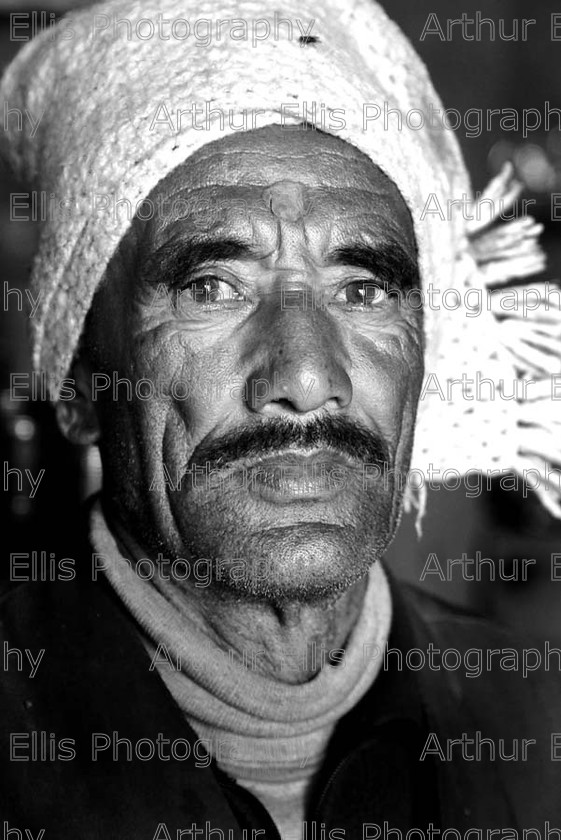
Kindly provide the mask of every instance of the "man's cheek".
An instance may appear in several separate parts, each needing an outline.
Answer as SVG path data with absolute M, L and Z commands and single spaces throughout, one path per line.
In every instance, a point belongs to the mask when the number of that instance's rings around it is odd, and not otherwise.
M 404 321 L 394 326 L 389 334 L 385 336 L 385 348 L 390 355 L 394 366 L 394 382 L 398 383 L 401 398 L 404 406 L 412 404 L 416 406 L 421 390 L 424 371 L 424 340 L 421 323 L 418 318 L 412 324 Z
M 182 332 L 172 328 L 167 322 L 137 337 L 131 348 L 132 357 L 130 363 L 131 378 L 134 382 L 135 398 L 141 402 L 164 400 L 185 399 L 190 395 L 189 380 L 189 372 L 185 367 L 192 353 Z
M 365 380 L 360 391 L 355 392 L 359 403 L 368 415 L 371 427 L 379 432 L 387 444 L 390 456 L 389 468 L 400 466 L 405 453 L 409 451 L 412 442 L 418 398 L 417 376 L 412 376 L 407 369 L 398 364 L 392 364 L 385 371 L 383 376 L 373 374 L 370 378 Z
M 405 312 L 396 317 L 394 321 L 378 331 L 376 339 L 387 351 L 392 353 L 396 359 L 409 360 L 413 357 L 423 357 L 423 332 L 421 320 L 417 317 L 413 317 L 411 313 Z

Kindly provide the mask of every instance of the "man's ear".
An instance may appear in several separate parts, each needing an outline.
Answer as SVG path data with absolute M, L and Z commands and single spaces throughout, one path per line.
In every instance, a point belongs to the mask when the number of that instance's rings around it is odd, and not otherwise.
M 100 426 L 95 404 L 92 398 L 92 380 L 90 364 L 85 354 L 79 354 L 72 365 L 71 376 L 73 378 L 75 395 L 69 400 L 58 400 L 55 409 L 57 421 L 60 429 L 64 436 L 74 444 L 89 445 L 97 443 L 100 438 Z

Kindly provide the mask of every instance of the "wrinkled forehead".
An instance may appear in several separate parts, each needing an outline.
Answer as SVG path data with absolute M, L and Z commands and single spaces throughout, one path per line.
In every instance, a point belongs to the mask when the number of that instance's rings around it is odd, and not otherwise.
M 396 185 L 382 170 L 357 148 L 337 137 L 305 126 L 268 126 L 264 128 L 231 134 L 202 147 L 161 181 L 147 198 L 145 216 L 148 220 L 152 240 L 167 234 L 179 224 L 200 233 L 218 227 L 249 224 L 254 215 L 266 212 L 288 222 L 311 221 L 367 229 L 382 222 L 387 234 L 401 240 L 412 252 L 416 250 L 411 214 Z

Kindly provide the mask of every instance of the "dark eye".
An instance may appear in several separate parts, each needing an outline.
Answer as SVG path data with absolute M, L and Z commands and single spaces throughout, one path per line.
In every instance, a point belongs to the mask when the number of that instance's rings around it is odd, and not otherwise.
M 379 283 L 370 281 L 358 280 L 347 284 L 344 289 L 340 290 L 339 294 L 344 293 L 346 302 L 354 306 L 373 307 L 382 304 L 386 301 L 386 289 Z
M 184 290 L 190 294 L 192 300 L 199 304 L 207 304 L 219 301 L 229 301 L 242 300 L 243 296 L 229 283 L 223 280 L 217 276 L 208 274 L 196 278 L 190 281 L 185 285 Z

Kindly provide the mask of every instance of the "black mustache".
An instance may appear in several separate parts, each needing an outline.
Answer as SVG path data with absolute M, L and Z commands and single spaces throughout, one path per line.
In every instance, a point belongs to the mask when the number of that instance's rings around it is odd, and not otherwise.
M 305 425 L 285 418 L 226 433 L 216 440 L 204 441 L 196 448 L 189 461 L 188 470 L 196 465 L 216 469 L 236 460 L 266 457 L 291 448 L 304 449 L 330 449 L 362 463 L 374 464 L 382 468 L 390 464 L 390 455 L 388 447 L 382 436 L 356 421 L 351 421 L 342 417 L 317 418 Z

